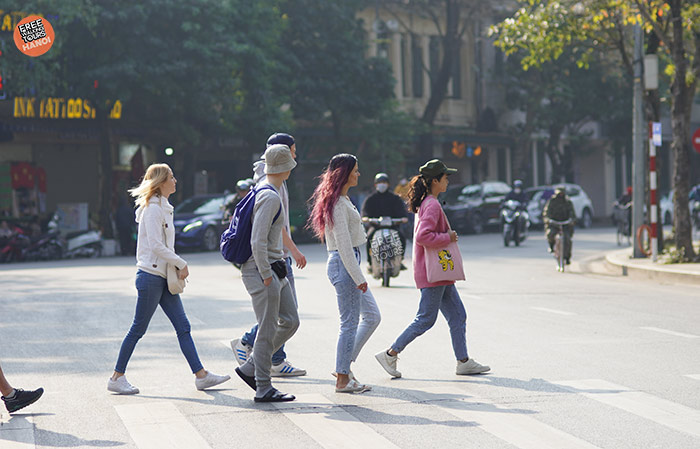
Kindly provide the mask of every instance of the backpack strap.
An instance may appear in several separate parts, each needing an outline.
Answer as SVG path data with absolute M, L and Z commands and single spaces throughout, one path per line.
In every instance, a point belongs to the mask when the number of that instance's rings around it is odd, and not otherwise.
M 272 186 L 268 184 L 265 184 L 258 189 L 255 190 L 257 191 L 265 189 L 272 190 L 276 192 L 277 194 L 277 191 Z M 280 207 L 278 211 L 273 219 L 272 224 L 274 224 L 277 219 L 280 215 L 282 210 L 282 202 L 280 197 Z M 278 195 L 279 197 L 279 192 Z

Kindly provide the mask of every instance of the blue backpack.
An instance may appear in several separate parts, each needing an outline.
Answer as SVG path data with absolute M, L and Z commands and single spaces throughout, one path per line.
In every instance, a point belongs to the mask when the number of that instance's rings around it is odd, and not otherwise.
M 270 184 L 266 184 L 257 189 L 253 188 L 236 206 L 228 229 L 223 232 L 220 241 L 220 250 L 224 259 L 235 264 L 243 264 L 251 257 L 252 253 L 251 245 L 252 223 L 252 216 L 257 192 L 264 189 L 275 190 Z M 282 205 L 271 223 L 274 223 L 281 213 Z

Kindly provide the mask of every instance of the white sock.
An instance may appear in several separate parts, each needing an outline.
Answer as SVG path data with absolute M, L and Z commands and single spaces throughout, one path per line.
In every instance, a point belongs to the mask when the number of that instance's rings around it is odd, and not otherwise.
M 11 393 L 9 395 L 5 396 L 6 399 L 10 399 L 14 398 L 16 391 L 16 389 L 13 389 Z

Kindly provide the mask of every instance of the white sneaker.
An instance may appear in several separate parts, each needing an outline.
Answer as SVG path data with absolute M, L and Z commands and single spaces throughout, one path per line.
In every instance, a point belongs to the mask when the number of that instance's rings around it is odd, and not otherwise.
M 489 371 L 491 367 L 482 365 L 475 361 L 474 359 L 470 358 L 465 362 L 457 361 L 456 375 L 466 375 L 483 373 Z
M 223 376 L 214 374 L 214 373 L 207 371 L 207 375 L 202 378 L 196 378 L 195 383 L 197 390 L 202 390 L 218 385 L 227 381 L 231 378 L 228 374 Z
M 288 360 L 284 360 L 283 362 L 277 365 L 271 365 L 270 376 L 273 377 L 286 377 L 303 376 L 307 374 L 306 370 L 294 367 Z
M 125 376 L 121 376 L 116 379 L 118 380 L 109 379 L 107 389 L 112 392 L 126 395 L 135 394 L 139 394 L 139 389 L 132 385 L 128 382 Z
M 253 350 L 253 347 L 243 343 L 241 339 L 237 339 L 231 340 L 230 344 L 236 360 L 240 366 L 245 364 Z
M 397 369 L 398 355 L 394 356 L 389 355 L 385 349 L 375 355 L 375 357 L 382 367 L 394 378 L 399 378 L 403 375 Z

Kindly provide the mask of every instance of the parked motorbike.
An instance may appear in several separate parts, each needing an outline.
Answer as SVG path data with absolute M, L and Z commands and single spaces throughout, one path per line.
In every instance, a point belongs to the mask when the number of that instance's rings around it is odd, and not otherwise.
M 101 256 L 103 248 L 101 232 L 93 230 L 78 231 L 70 232 L 63 236 L 58 236 L 58 243 L 61 248 L 61 257 L 66 258 L 91 257 L 97 257 Z M 58 233 L 59 215 L 56 213 L 48 224 L 49 231 Z
M 375 230 L 371 238 L 370 245 L 370 256 L 369 260 L 370 268 L 370 272 L 375 279 L 382 279 L 382 286 L 389 287 L 390 279 L 399 275 L 404 254 L 401 242 L 401 237 L 398 230 L 396 229 L 399 225 L 408 221 L 406 218 L 396 219 L 390 217 L 368 218 L 366 217 L 362 220 L 372 226 Z
M 47 233 L 35 238 L 29 237 L 25 231 L 20 228 L 16 228 L 14 234 L 6 240 L 0 250 L 0 263 L 4 263 L 26 261 L 36 261 L 60 259 L 62 256 L 62 249 L 59 237 L 58 232 L 54 231 Z
M 521 202 L 514 200 L 508 200 L 502 205 L 500 213 L 504 244 L 507 248 L 512 241 L 517 246 L 526 239 L 529 226 L 530 226 L 529 216 L 527 212 L 523 207 Z

